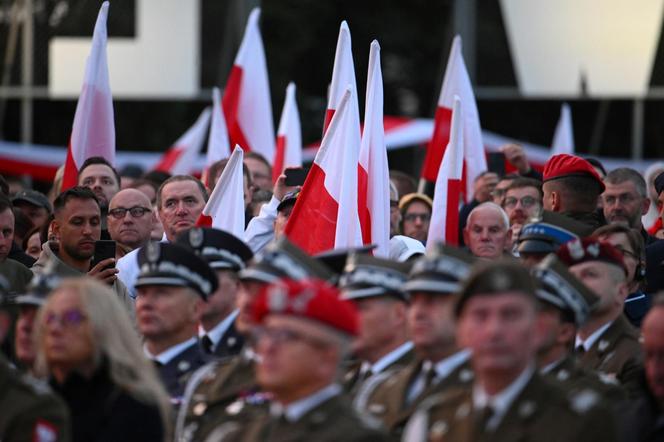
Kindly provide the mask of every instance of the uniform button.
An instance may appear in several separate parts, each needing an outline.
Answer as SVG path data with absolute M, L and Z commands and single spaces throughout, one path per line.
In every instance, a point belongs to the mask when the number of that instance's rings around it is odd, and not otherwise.
M 193 411 L 194 415 L 199 416 L 203 415 L 207 408 L 207 404 L 203 402 L 199 402 L 193 407 Z

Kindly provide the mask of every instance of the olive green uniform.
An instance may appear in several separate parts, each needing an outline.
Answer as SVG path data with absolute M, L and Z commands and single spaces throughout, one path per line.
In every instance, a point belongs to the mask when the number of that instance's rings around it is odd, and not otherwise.
M 4 357 L 0 354 L 0 411 L 0 440 L 13 442 L 66 441 L 70 441 L 69 428 L 69 418 L 66 404 L 56 396 L 52 392 L 47 385 L 26 375 L 22 375 L 18 372 L 12 369 Z
M 548 372 L 542 373 L 545 378 L 554 382 L 558 382 L 564 389 L 577 392 L 589 388 L 594 390 L 601 394 L 606 399 L 619 402 L 627 399 L 626 391 L 623 389 L 618 381 L 601 373 L 591 371 L 580 366 L 580 365 L 574 356 L 569 355 L 556 363 Z
M 365 382 L 372 377 L 381 373 L 368 374 L 365 375 L 361 370 L 363 362 L 361 361 L 356 361 L 350 364 L 342 378 L 341 384 L 345 392 L 353 397 Z M 399 370 L 414 362 L 415 358 L 415 354 L 412 348 L 383 369 L 380 373 L 390 370 Z

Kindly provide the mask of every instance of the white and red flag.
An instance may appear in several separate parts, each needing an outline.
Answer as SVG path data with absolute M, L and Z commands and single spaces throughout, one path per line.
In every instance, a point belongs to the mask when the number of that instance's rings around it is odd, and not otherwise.
M 196 164 L 195 164 L 204 142 L 210 119 L 211 109 L 206 107 L 196 121 L 162 156 L 153 169 L 169 173 L 172 175 L 189 174 L 195 171 Z
M 245 220 L 243 163 L 243 149 L 236 145 L 225 168 L 219 178 L 196 224 L 200 226 L 212 227 L 217 229 L 224 230 L 240 238 L 244 236 Z
M 328 101 L 325 117 L 323 134 L 327 131 L 333 115 L 338 108 L 339 104 L 348 85 L 352 86 L 354 92 L 352 98 L 355 102 L 355 106 L 358 110 L 358 122 L 359 120 L 359 111 L 355 72 L 352 54 L 351 36 L 349 28 L 346 21 L 342 21 L 339 32 L 334 61 L 332 79 L 330 86 Z
M 463 104 L 463 113 L 462 124 L 464 135 L 464 184 L 462 188 L 465 194 L 466 201 L 471 201 L 473 192 L 473 185 L 476 177 L 487 169 L 487 165 L 481 129 L 477 107 L 472 87 L 462 54 L 462 44 L 460 36 L 455 36 L 453 42 L 446 69 L 435 115 L 434 130 L 431 141 L 429 142 L 422 170 L 421 177 L 426 180 L 432 182 L 436 181 L 439 169 L 449 138 L 451 123 L 451 118 L 454 96 L 459 96 Z
M 308 175 L 285 228 L 285 234 L 293 242 L 308 253 L 313 254 L 336 248 L 356 247 L 362 245 L 362 239 L 358 213 L 357 172 L 359 155 L 360 133 L 357 109 L 353 109 L 353 88 L 349 85 L 337 107 Z
M 463 106 L 459 97 L 455 95 L 454 100 L 449 141 L 440 166 L 435 186 L 432 215 L 426 245 L 427 250 L 432 250 L 438 242 L 458 246 L 459 210 L 464 152 Z
M 203 172 L 203 182 L 208 188 L 208 170 L 211 165 L 220 160 L 228 158 L 231 152 L 226 124 L 221 101 L 221 93 L 218 87 L 214 87 L 212 91 L 213 101 L 211 120 L 205 166 Z
M 260 8 L 254 8 L 250 14 L 243 39 L 233 65 L 223 96 L 223 108 L 226 119 L 231 147 L 239 144 L 243 149 L 261 154 L 269 162 L 273 161 L 275 146 L 275 138 L 268 75 L 264 49 L 259 27 Z
M 107 56 L 107 21 L 109 2 L 105 0 L 100 9 L 94 30 L 90 52 L 87 60 L 82 88 L 77 104 L 72 130 L 65 163 L 62 185 L 62 191 L 77 185 L 78 171 L 87 158 L 98 156 L 103 157 L 113 165 L 115 161 L 115 133 L 113 104 L 109 78 Z
M 278 130 L 275 154 L 272 170 L 274 183 L 286 167 L 302 167 L 302 141 L 300 117 L 296 101 L 296 88 L 295 84 L 291 82 L 287 87 L 285 100 L 281 116 Z
M 362 231 L 363 240 L 365 244 L 370 243 L 377 246 L 373 252 L 375 256 L 387 257 L 389 254 L 390 206 L 389 171 L 383 120 L 383 85 L 380 58 L 380 44 L 375 40 L 371 43 L 368 70 L 364 125 L 361 142 L 358 173 L 358 191 L 359 205 L 358 209 Z
M 574 154 L 575 149 L 574 142 L 574 138 L 572 120 L 570 107 L 567 103 L 561 104 L 561 114 L 555 130 L 552 145 L 551 155 L 564 154 Z

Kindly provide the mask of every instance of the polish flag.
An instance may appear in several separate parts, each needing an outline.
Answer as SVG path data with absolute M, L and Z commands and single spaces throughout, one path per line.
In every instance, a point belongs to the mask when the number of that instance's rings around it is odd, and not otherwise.
M 202 112 L 195 123 L 164 153 L 154 169 L 160 171 L 167 172 L 172 175 L 189 174 L 193 172 L 195 168 L 195 163 L 205 140 L 205 136 L 209 123 L 211 111 L 208 106 Z
M 279 125 L 274 162 L 273 163 L 273 181 L 274 183 L 286 167 L 302 167 L 302 143 L 300 117 L 295 97 L 296 89 L 295 84 L 291 82 L 287 87 L 285 100 Z
M 285 228 L 285 234 L 293 242 L 308 253 L 313 254 L 336 248 L 345 248 L 362 246 L 362 239 L 358 214 L 357 173 L 360 138 L 357 109 L 352 106 L 357 101 L 353 99 L 354 89 L 349 85 L 343 96 L 326 132 L 308 175 Z
M 212 93 L 213 97 L 213 101 L 211 121 L 205 165 L 202 182 L 208 187 L 208 170 L 211 165 L 218 161 L 230 157 L 230 147 L 227 129 L 221 101 L 221 94 L 219 88 L 214 87 Z
M 332 78 L 329 93 L 328 103 L 325 116 L 323 133 L 326 132 L 331 121 L 333 114 L 337 110 L 344 93 L 348 85 L 353 86 L 353 91 L 357 91 L 354 64 L 352 54 L 351 36 L 349 28 L 346 21 L 342 21 L 339 32 L 335 55 Z M 355 101 L 355 107 L 359 111 L 358 98 L 355 92 L 352 99 Z
M 200 226 L 211 227 L 229 232 L 238 237 L 243 237 L 245 224 L 244 189 L 243 164 L 243 151 L 241 147 L 236 145 L 230 158 L 208 200 L 196 224 Z
M 575 148 L 571 112 L 569 105 L 565 102 L 561 107 L 561 114 L 555 130 L 552 146 L 551 155 L 564 154 L 574 154 Z
M 432 215 L 426 245 L 428 251 L 433 250 L 436 244 L 441 243 L 458 246 L 459 212 L 460 195 L 461 191 L 464 151 L 463 108 L 459 97 L 455 95 L 454 100 L 449 141 L 444 153 L 441 166 L 439 170 L 435 186 Z
M 461 38 L 456 36 L 453 42 L 446 69 L 435 115 L 433 136 L 428 145 L 421 176 L 425 181 L 436 182 L 443 154 L 449 142 L 450 125 L 454 96 L 458 95 L 463 103 L 463 112 L 462 125 L 464 133 L 464 177 L 465 183 L 462 187 L 466 201 L 471 201 L 473 193 L 473 184 L 477 176 L 488 169 L 486 159 L 477 107 L 471 83 L 462 55 Z
M 240 145 L 246 150 L 259 153 L 270 162 L 274 159 L 275 144 L 273 120 L 267 68 L 264 49 L 258 23 L 260 15 L 260 8 L 254 8 L 249 17 L 242 43 L 236 56 L 226 87 L 223 98 L 223 109 L 226 119 L 231 146 Z
M 109 2 L 105 1 L 101 6 L 94 29 L 90 53 L 86 63 L 85 73 L 82 88 L 77 105 L 65 163 L 62 185 L 62 191 L 77 185 L 78 172 L 80 167 L 86 159 L 96 156 L 102 156 L 113 165 L 115 161 L 115 135 L 113 101 L 110 87 L 107 58 L 107 21 Z
M 361 142 L 358 173 L 359 212 L 364 244 L 371 243 L 377 246 L 373 252 L 375 256 L 389 257 L 390 208 L 389 170 L 383 122 L 383 86 L 380 59 L 380 44 L 374 40 L 371 44 L 370 50 L 367 83 L 364 126 Z

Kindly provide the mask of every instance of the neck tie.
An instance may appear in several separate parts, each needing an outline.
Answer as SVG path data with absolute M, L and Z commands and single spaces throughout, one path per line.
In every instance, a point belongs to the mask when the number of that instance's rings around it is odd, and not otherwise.
M 155 359 L 151 361 L 153 362 L 155 368 L 158 370 L 162 367 L 163 367 L 164 364 L 159 361 Z
M 476 427 L 480 433 L 491 431 L 494 429 L 488 427 L 489 422 L 494 415 L 494 409 L 489 405 L 487 405 L 481 409 L 477 410 L 476 409 L 475 418 Z
M 201 339 L 201 344 L 203 351 L 207 354 L 211 354 L 213 351 L 213 343 L 211 339 L 210 339 L 208 335 L 204 335 Z
M 581 357 L 585 355 L 586 351 L 584 346 L 583 343 L 582 343 L 577 346 L 576 347 L 575 352 L 578 357 Z

